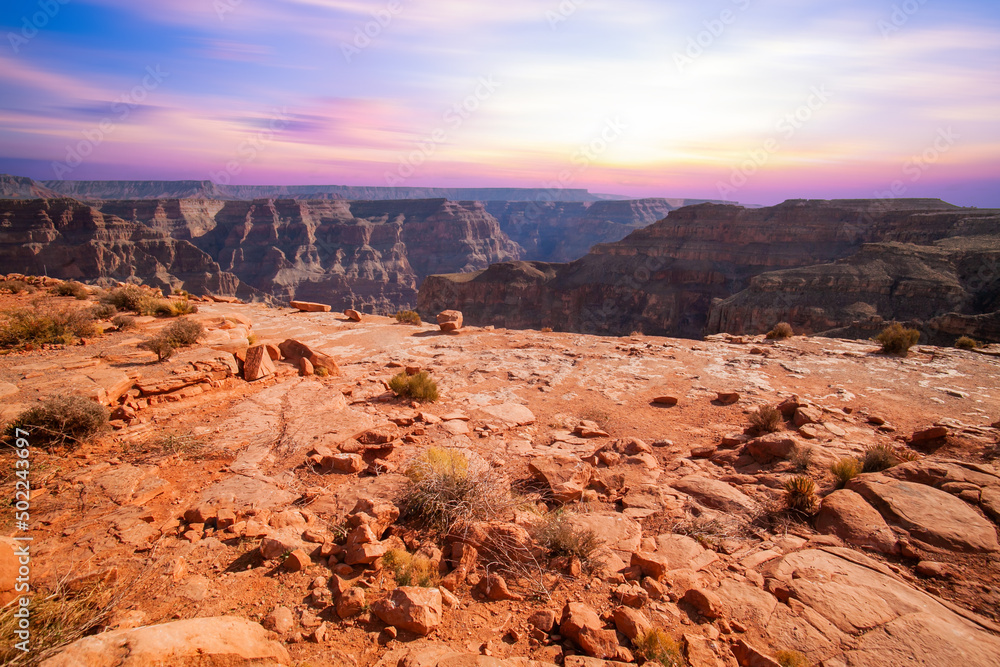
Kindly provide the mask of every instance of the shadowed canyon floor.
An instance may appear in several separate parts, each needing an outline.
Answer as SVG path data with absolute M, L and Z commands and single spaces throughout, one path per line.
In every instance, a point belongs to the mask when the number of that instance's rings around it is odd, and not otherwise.
M 125 646 L 135 658 L 169 645 L 176 665 L 199 652 L 245 664 L 388 666 L 453 664 L 594 667 L 635 659 L 635 627 L 658 626 L 676 640 L 690 665 L 774 665 L 777 651 L 794 649 L 821 665 L 1000 665 L 1000 473 L 988 462 L 998 446 L 1000 359 L 987 353 L 918 345 L 905 359 L 880 355 L 870 342 L 798 337 L 779 342 L 722 335 L 699 341 L 643 336 L 622 338 L 467 327 L 455 335 L 367 315 L 358 323 L 342 315 L 236 304 L 198 304 L 208 335 L 163 363 L 136 345 L 167 321 L 140 317 L 138 331 L 110 333 L 81 345 L 0 356 L 3 419 L 68 388 L 113 405 L 116 429 L 71 452 L 33 452 L 33 578 L 41 591 L 65 582 L 100 581 L 124 595 L 103 632 L 75 644 L 47 664 L 104 664 L 96 657 Z M 507 515 L 472 531 L 528 536 L 546 511 L 561 507 L 572 525 L 593 530 L 603 542 L 588 565 L 535 552 L 530 566 L 504 568 L 460 539 L 414 526 L 394 512 L 408 462 L 435 446 L 483 461 L 523 496 Z M 260 345 L 296 340 L 337 360 L 340 375 L 302 376 L 298 367 L 279 358 L 273 374 L 250 384 L 241 378 L 238 359 L 252 333 Z M 882 443 L 915 458 L 880 473 L 863 474 L 835 492 L 829 464 Z M 446 576 L 437 588 L 400 587 L 378 557 L 387 547 L 425 555 Z M 387 392 L 387 381 L 406 367 L 428 371 L 442 395 L 437 403 L 411 404 Z M 801 473 L 815 480 L 822 503 L 810 521 L 782 513 L 785 481 Z M 758 406 L 780 406 L 787 416 L 778 433 L 753 439 L 744 432 Z M 13 453 L 3 450 L 4 492 L 14 497 Z M 910 437 L 936 425 L 946 435 L 925 441 Z M 2 306 L 28 302 L 28 297 L 4 296 Z M 15 534 L 7 512 L 3 535 Z

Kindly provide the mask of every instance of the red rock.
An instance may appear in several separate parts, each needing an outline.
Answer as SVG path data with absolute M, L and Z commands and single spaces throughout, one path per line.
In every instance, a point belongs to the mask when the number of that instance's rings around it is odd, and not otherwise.
M 541 610 L 531 615 L 527 620 L 528 624 L 546 633 L 551 633 L 555 628 L 559 618 L 556 612 L 552 610 Z
M 480 583 L 479 588 L 487 598 L 493 601 L 501 601 L 505 600 L 518 601 L 523 601 L 524 597 L 518 594 L 512 593 L 509 589 L 505 579 L 497 574 L 493 573 L 484 578 Z
M 626 606 L 621 606 L 614 610 L 613 615 L 615 624 L 618 631 L 633 641 L 640 635 L 644 634 L 652 629 L 652 625 L 648 619 L 639 611 Z
M 362 317 L 361 313 L 353 309 L 348 309 L 344 311 L 344 315 L 354 322 L 362 322 Z
M 252 382 L 273 375 L 276 369 L 265 346 L 259 345 L 248 348 L 246 352 L 246 359 L 244 363 L 244 377 L 247 381 Z
M 324 466 L 328 463 L 330 468 L 339 472 L 347 474 L 352 474 L 360 472 L 367 467 L 362 456 L 358 454 L 349 454 L 341 453 L 324 458 Z
M 739 393 L 733 392 L 718 392 L 717 395 L 716 401 L 723 405 L 732 405 L 738 402 L 741 398 Z
M 328 305 L 310 302 L 300 301 L 291 301 L 290 306 L 304 312 L 330 312 L 333 308 Z
M 735 643 L 730 646 L 731 651 L 741 667 L 782 667 L 780 663 L 752 645 L 742 639 L 738 639 Z
M 949 432 L 947 428 L 942 426 L 937 426 L 912 433 L 910 440 L 911 443 L 921 443 L 944 438 L 948 435 Z
M 299 376 L 308 377 L 314 375 L 314 367 L 310 360 L 305 358 L 298 359 Z
M 309 556 L 301 549 L 296 549 L 290 553 L 283 563 L 284 569 L 290 572 L 297 572 L 306 569 L 311 563 Z
M 364 610 L 366 602 L 366 597 L 363 590 L 357 587 L 353 587 L 346 590 L 343 594 L 339 596 L 336 602 L 336 610 L 337 614 L 342 620 L 359 614 Z
M 618 642 L 614 631 L 604 629 L 600 618 L 592 608 L 585 604 L 577 602 L 568 602 L 563 609 L 560 625 L 560 634 L 572 640 L 590 656 L 601 658 L 614 658 L 618 651 Z
M 289 632 L 294 628 L 295 624 L 294 618 L 291 610 L 283 606 L 278 606 L 262 620 L 262 624 L 265 629 L 281 634 Z
M 834 492 L 824 498 L 815 521 L 816 528 L 820 533 L 836 535 L 846 542 L 857 546 L 870 547 L 887 554 L 892 554 L 898 551 L 896 537 L 881 515 L 858 494 L 848 489 L 842 489 Z
M 464 319 L 463 315 L 460 311 L 452 310 L 447 310 L 438 314 L 437 321 L 441 330 L 447 332 L 456 331 L 462 328 Z
M 793 396 L 782 401 L 777 407 L 778 411 L 782 414 L 783 417 L 787 419 L 792 417 L 801 404 L 797 395 L 793 395 Z
M 744 448 L 744 453 L 748 454 L 759 463 L 766 464 L 776 460 L 786 460 L 795 452 L 797 445 L 794 439 L 775 433 L 751 439 Z
M 796 427 L 800 427 L 807 424 L 820 423 L 822 416 L 819 411 L 814 408 L 804 406 L 799 408 L 794 412 L 793 422 Z
M 281 352 L 278 346 L 271 344 L 266 344 L 265 348 L 269 356 L 272 361 L 279 361 L 281 358 Z
M 397 587 L 387 599 L 380 600 L 373 605 L 372 610 L 380 619 L 388 625 L 424 636 L 428 634 L 441 623 L 443 610 L 441 593 L 437 588 Z
M 557 502 L 564 503 L 579 500 L 590 481 L 593 473 L 593 468 L 576 457 L 561 457 L 529 461 L 528 466 L 535 478 L 546 483 L 550 488 L 552 496 Z
M 683 596 L 682 601 L 688 603 L 698 611 L 704 617 L 710 619 L 715 619 L 721 616 L 724 608 L 721 600 L 718 595 L 710 591 L 696 588 L 687 591 Z
M 953 573 L 950 567 L 944 563 L 929 561 L 920 561 L 915 568 L 918 574 L 927 577 L 943 579 L 947 579 L 952 577 Z
M 652 402 L 657 405 L 662 405 L 670 407 L 676 406 L 678 403 L 678 398 L 674 396 L 661 396 L 654 398 Z
M 302 359 L 308 360 L 314 368 L 320 367 L 324 368 L 332 375 L 339 375 L 340 371 L 339 367 L 334 359 L 325 354 L 312 351 L 309 347 L 302 343 L 293 339 L 289 339 L 284 341 L 278 346 L 283 359 L 301 368 L 300 361 Z

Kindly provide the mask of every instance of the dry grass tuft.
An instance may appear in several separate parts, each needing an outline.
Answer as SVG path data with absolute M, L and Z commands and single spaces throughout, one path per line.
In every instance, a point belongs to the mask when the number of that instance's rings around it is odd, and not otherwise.
M 816 489 L 815 483 L 809 478 L 804 476 L 796 476 L 787 481 L 784 486 L 785 494 L 785 501 L 787 509 L 804 514 L 811 513 L 815 508 L 817 501 L 815 493 Z
M 791 325 L 786 322 L 780 322 L 773 329 L 766 334 L 766 339 L 775 340 L 782 340 L 790 338 L 794 335 Z
M 89 293 L 86 287 L 81 283 L 74 281 L 66 281 L 52 288 L 52 294 L 59 296 L 71 296 L 79 300 L 85 300 L 89 297 Z
M 400 502 L 403 516 L 428 526 L 447 532 L 456 527 L 476 521 L 493 519 L 505 512 L 513 505 L 509 484 L 485 461 L 475 456 L 471 457 L 458 450 L 432 447 L 411 461 L 405 473 L 409 481 Z
M 919 341 L 920 333 L 918 330 L 907 328 L 898 323 L 894 323 L 885 329 L 876 337 L 876 341 L 881 344 L 881 351 L 886 354 L 890 354 L 903 357 L 907 356 L 909 349 Z
M 843 488 L 854 478 L 863 472 L 863 464 L 859 459 L 851 457 L 845 457 L 830 465 L 830 471 L 837 480 L 837 489 Z
M 633 643 L 636 656 L 647 662 L 657 662 L 664 667 L 683 667 L 686 663 L 681 654 L 680 646 L 670 635 L 658 628 L 653 628 L 648 631 L 637 636 Z
M 589 530 L 578 530 L 573 528 L 568 521 L 569 514 L 561 508 L 545 515 L 532 532 L 533 539 L 551 556 L 577 557 L 586 567 L 594 550 L 601 546 L 604 542 L 597 534 Z
M 805 655 L 797 651 L 787 650 L 782 650 L 775 653 L 775 658 L 782 667 L 811 667 L 811 663 Z
M 979 347 L 980 343 L 971 337 L 963 336 L 956 340 L 954 346 L 959 349 L 968 350 L 973 350 Z
M 37 301 L 29 308 L 18 308 L 5 312 L 5 320 L 0 326 L 0 348 L 14 348 L 47 344 L 72 344 L 76 339 L 97 335 L 97 330 L 93 316 L 89 309 L 68 305 L 58 305 Z
M 440 579 L 437 569 L 431 561 L 424 557 L 411 554 L 403 549 L 391 549 L 382 556 L 382 564 L 393 576 L 398 586 L 416 586 L 428 588 L 437 586 Z
M 781 429 L 782 421 L 782 415 L 774 406 L 763 406 L 750 415 L 750 430 L 755 434 L 774 433 Z
M 422 371 L 411 377 L 404 372 L 399 373 L 390 380 L 389 387 L 398 396 L 428 402 L 435 402 L 439 396 L 437 386 L 427 373 Z
M 422 322 L 418 313 L 411 310 L 405 310 L 403 311 L 398 311 L 395 315 L 396 323 L 415 325 L 420 325 Z

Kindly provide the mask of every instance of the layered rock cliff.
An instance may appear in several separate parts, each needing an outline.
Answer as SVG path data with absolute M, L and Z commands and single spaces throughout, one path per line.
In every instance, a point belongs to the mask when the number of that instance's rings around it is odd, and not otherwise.
M 945 314 L 963 300 L 946 277 L 933 243 L 949 237 L 980 235 L 996 228 L 996 212 L 958 208 L 937 200 L 898 200 L 893 202 L 792 200 L 775 207 L 756 209 L 708 204 L 672 211 L 666 219 L 634 232 L 620 242 L 595 246 L 585 258 L 562 265 L 508 264 L 467 276 L 432 276 L 422 285 L 418 305 L 424 315 L 448 308 L 461 309 L 470 323 L 515 327 L 551 327 L 562 330 L 622 334 L 637 330 L 652 334 L 698 337 L 707 331 L 730 330 L 729 322 L 738 323 L 741 330 L 766 330 L 782 318 L 772 320 L 769 312 L 748 319 L 730 308 L 727 315 L 709 316 L 714 302 L 726 299 L 751 286 L 751 279 L 766 272 L 829 264 L 861 252 L 865 244 L 879 244 L 858 257 L 858 266 L 868 266 L 877 256 L 896 269 L 889 252 L 904 244 L 929 248 L 910 263 L 910 272 L 939 287 L 931 304 L 914 313 L 924 318 Z M 830 292 L 836 292 L 836 281 L 819 268 L 813 275 L 817 281 L 831 280 Z M 920 292 L 914 287 L 899 287 L 899 294 Z M 989 254 L 968 258 L 970 268 Z M 832 319 L 842 322 L 847 310 Z
M 201 293 L 253 296 L 253 291 L 245 286 L 231 273 L 226 272 L 206 253 L 187 240 L 172 238 L 167 234 L 134 221 L 128 221 L 72 199 L 36 199 L 23 201 L 5 200 L 0 209 L 0 263 L 6 271 L 78 280 L 112 279 L 122 281 L 134 279 L 169 290 L 175 288 Z

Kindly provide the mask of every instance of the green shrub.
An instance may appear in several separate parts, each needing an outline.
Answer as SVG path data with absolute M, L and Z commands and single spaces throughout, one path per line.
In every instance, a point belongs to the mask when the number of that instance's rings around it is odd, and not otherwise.
M 439 573 L 430 560 L 424 557 L 413 555 L 402 549 L 390 549 L 382 556 L 382 564 L 393 576 L 398 586 L 416 586 L 428 588 L 437 586 L 440 579 Z
M 176 348 L 192 345 L 205 333 L 204 327 L 198 322 L 187 319 L 180 319 L 168 325 L 157 335 L 141 343 L 140 347 L 156 353 L 159 361 L 168 359 Z
M 58 306 L 37 301 L 32 308 L 18 308 L 5 313 L 6 319 L 0 325 L 0 348 L 10 348 L 48 344 L 70 344 L 78 338 L 94 336 L 98 333 L 90 310 L 68 305 Z
M 778 663 L 783 667 L 811 667 L 811 664 L 806 656 L 798 651 L 787 650 L 777 651 L 775 657 Z
M 678 643 L 664 631 L 658 628 L 653 628 L 635 637 L 633 644 L 636 656 L 647 662 L 655 661 L 666 667 L 682 667 L 685 663 Z
M 817 502 L 815 494 L 816 489 L 815 484 L 810 478 L 803 476 L 796 476 L 787 481 L 784 486 L 786 507 L 790 510 L 801 513 L 810 513 L 814 508 Z
M 831 472 L 837 480 L 837 488 L 844 488 L 848 482 L 859 475 L 863 470 L 862 462 L 856 458 L 850 457 L 845 457 L 830 465 Z
M 163 361 L 171 357 L 175 348 L 166 337 L 160 334 L 140 343 L 138 347 L 156 353 L 158 361 Z
M 116 314 L 111 320 L 112 324 L 121 331 L 131 330 L 136 328 L 136 318 L 133 316 L 125 314 Z
M 956 341 L 954 346 L 959 349 L 968 350 L 972 350 L 978 348 L 981 344 L 973 338 L 966 336 L 962 336 Z
M 72 296 L 79 300 L 86 300 L 89 296 L 89 292 L 83 284 L 75 281 L 66 281 L 52 288 L 52 293 L 57 296 Z
M 766 339 L 777 340 L 783 340 L 792 337 L 794 333 L 791 325 L 786 322 L 780 322 L 773 329 L 766 334 Z
M 775 407 L 769 406 L 762 406 L 755 412 L 750 415 L 750 428 L 753 433 L 760 434 L 777 432 L 781 428 L 782 420 L 782 415 Z
M 861 461 L 862 467 L 862 471 L 866 473 L 877 472 L 881 472 L 897 465 L 902 462 L 902 458 L 898 456 L 896 450 L 890 445 L 883 443 L 878 443 L 866 449 Z
M 394 315 L 398 323 L 416 325 L 420 325 L 422 322 L 418 313 L 411 310 L 407 310 L 403 311 L 399 311 Z
M 45 447 L 56 446 L 75 447 L 103 431 L 107 426 L 109 418 L 107 409 L 94 401 L 80 396 L 70 395 L 51 398 L 40 405 L 22 412 L 5 430 L 6 435 L 15 435 L 17 428 L 29 431 L 29 440 L 32 444 Z
M 591 530 L 575 530 L 568 520 L 569 516 L 562 508 L 545 515 L 542 521 L 535 526 L 532 535 L 536 542 L 552 556 L 576 557 L 586 565 L 593 551 L 603 544 L 603 540 Z
M 881 351 L 886 354 L 891 354 L 903 357 L 907 356 L 909 349 L 919 341 L 920 336 L 920 332 L 914 329 L 906 328 L 898 323 L 894 323 L 885 329 L 876 337 L 876 341 L 881 344 Z
M 12 294 L 27 293 L 33 293 L 38 290 L 36 288 L 21 280 L 0 280 L 0 293 L 4 292 L 8 292 Z
M 486 520 L 494 517 L 509 506 L 510 488 L 488 463 L 478 458 L 472 459 L 458 450 L 433 447 L 424 452 L 410 463 L 405 473 L 409 481 L 400 501 L 403 516 L 417 521 L 422 524 L 447 532 L 453 527 L 477 520 Z
M 400 372 L 389 381 L 389 388 L 398 396 L 422 401 L 435 402 L 439 396 L 436 384 L 425 371 L 409 376 L 404 372 Z

